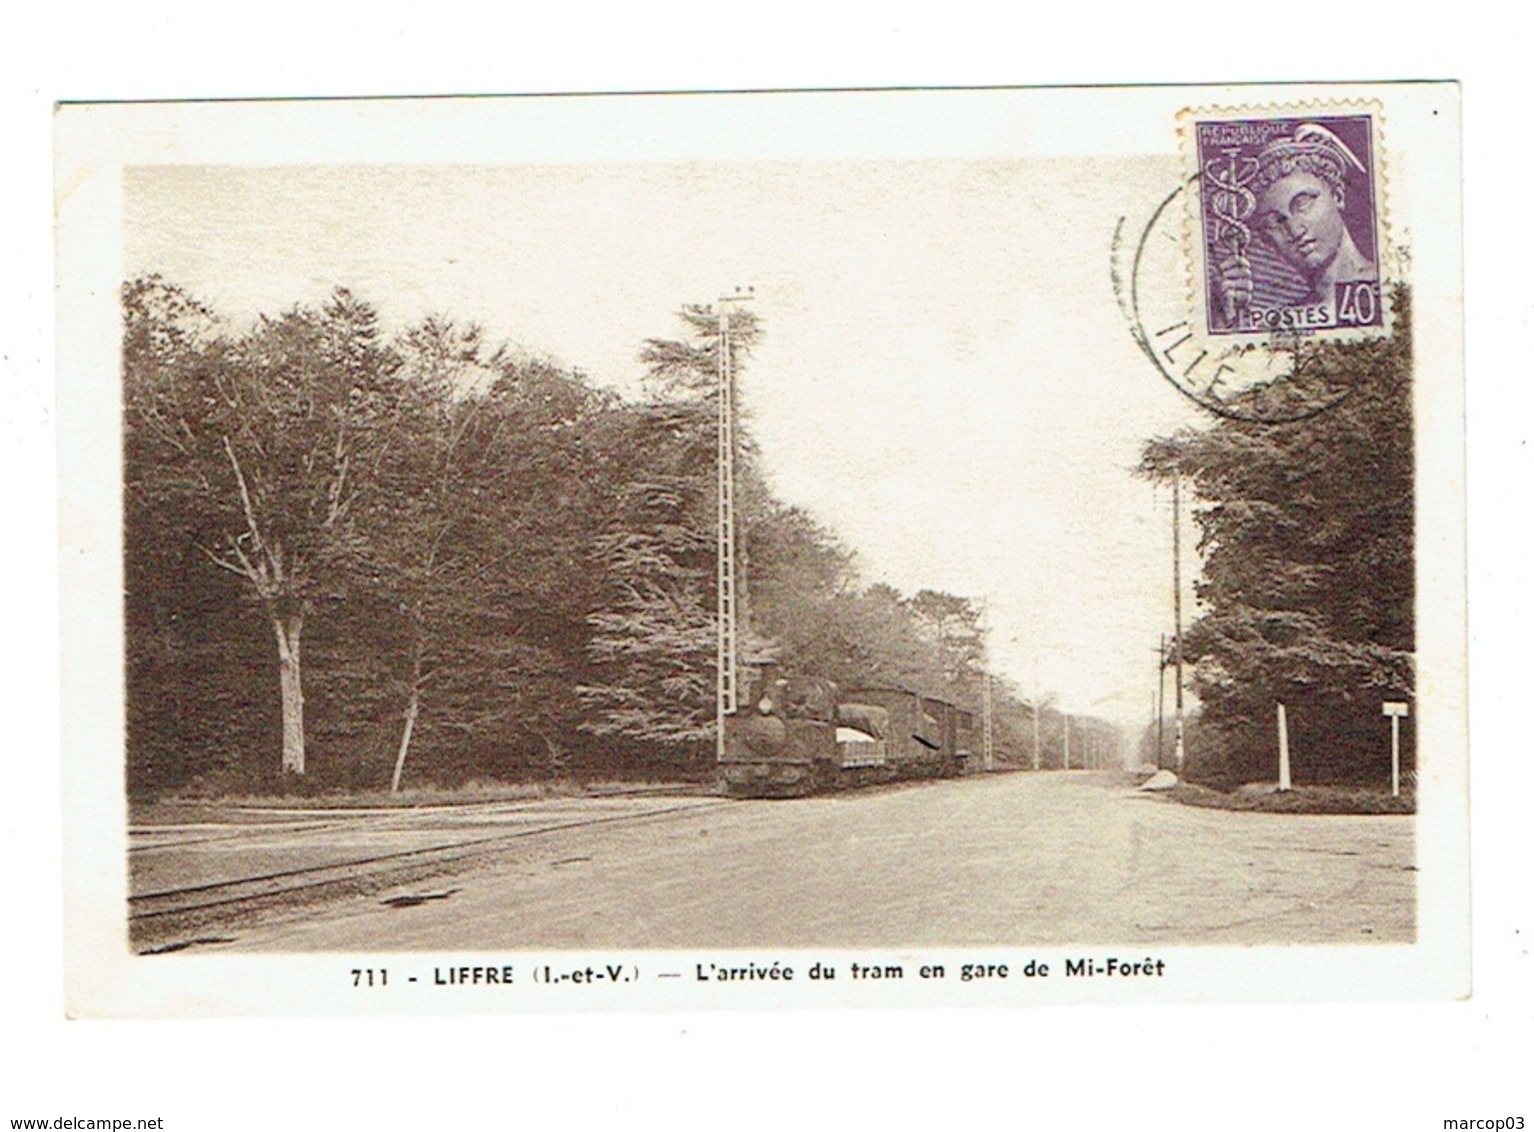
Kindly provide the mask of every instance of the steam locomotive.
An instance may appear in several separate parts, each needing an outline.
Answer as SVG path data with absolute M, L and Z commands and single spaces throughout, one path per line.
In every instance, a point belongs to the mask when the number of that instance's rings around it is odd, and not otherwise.
M 973 714 L 948 702 L 896 687 L 868 687 L 844 690 L 829 679 L 781 675 L 774 664 L 762 664 L 750 669 L 739 711 L 726 718 L 724 751 L 719 770 L 729 794 L 739 797 L 793 797 L 908 778 L 953 777 L 965 771 L 973 736 Z

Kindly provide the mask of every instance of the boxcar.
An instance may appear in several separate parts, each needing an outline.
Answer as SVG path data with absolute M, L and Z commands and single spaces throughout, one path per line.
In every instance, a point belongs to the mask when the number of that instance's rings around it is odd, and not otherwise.
M 868 687 L 850 690 L 846 695 L 846 701 L 882 707 L 889 716 L 888 759 L 899 777 L 925 777 L 950 776 L 963 772 L 973 716 L 946 701 L 897 687 Z
M 844 693 L 834 682 L 818 677 L 783 676 L 775 665 L 765 664 L 748 669 L 739 710 L 726 720 L 724 753 L 719 773 L 731 795 L 752 797 L 797 796 L 906 778 L 950 776 L 963 771 L 974 717 L 944 700 L 895 687 L 867 687 Z

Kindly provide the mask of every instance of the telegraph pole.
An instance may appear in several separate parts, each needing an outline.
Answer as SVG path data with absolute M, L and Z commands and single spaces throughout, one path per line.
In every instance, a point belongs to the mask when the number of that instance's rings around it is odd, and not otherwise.
M 994 770 L 994 732 L 993 709 L 993 678 L 988 671 L 984 677 L 982 708 L 982 747 L 984 768 L 988 771 Z
M 717 516 L 716 635 L 717 657 L 716 700 L 716 758 L 722 762 L 725 756 L 725 719 L 738 709 L 738 648 L 735 508 L 734 503 L 735 478 L 734 377 L 730 332 L 730 319 L 734 304 L 748 300 L 753 296 L 738 289 L 736 295 L 720 297 L 718 320 Z
M 1178 773 L 1182 771 L 1185 757 L 1184 734 L 1182 611 L 1180 544 L 1180 517 L 1181 513 L 1180 472 L 1174 469 L 1173 494 L 1173 559 L 1175 632 L 1174 641 L 1175 687 L 1175 763 Z
M 981 671 L 981 712 L 982 732 L 981 739 L 983 768 L 988 772 L 994 770 L 995 753 L 994 734 L 994 679 L 988 668 Z M 983 599 L 979 603 L 975 624 L 983 655 L 985 655 L 984 644 L 990 629 L 987 600 Z
M 1156 745 L 1155 764 L 1160 770 L 1164 747 L 1164 704 L 1166 661 L 1166 635 L 1162 633 L 1158 650 L 1158 685 L 1155 702 Z

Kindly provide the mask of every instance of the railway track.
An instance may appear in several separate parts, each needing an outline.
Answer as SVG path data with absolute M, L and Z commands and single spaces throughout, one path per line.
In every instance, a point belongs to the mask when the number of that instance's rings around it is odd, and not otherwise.
M 231 843 L 293 839 L 282 851 L 287 855 L 301 854 L 306 847 L 298 838 L 344 830 L 361 834 L 408 833 L 426 837 L 429 843 L 379 852 L 356 852 L 339 859 L 318 861 L 130 893 L 127 904 L 131 938 L 146 951 L 174 949 L 152 946 L 160 936 L 183 934 L 199 925 L 299 898 L 318 898 L 330 893 L 377 891 L 397 881 L 438 874 L 496 854 L 524 840 L 575 829 L 645 822 L 732 804 L 724 799 L 695 797 L 684 800 L 656 798 L 657 804 L 618 812 L 554 812 L 539 818 L 536 804 L 474 813 L 457 806 L 458 816 L 477 817 L 476 824 L 494 824 L 499 814 L 514 816 L 527 824 L 481 836 L 466 835 L 463 826 L 423 827 L 411 821 L 422 816 L 418 813 L 390 814 L 391 821 L 371 821 L 367 817 L 280 827 L 255 825 L 238 832 L 140 846 L 137 855 L 203 846 L 226 847 Z
M 140 856 L 158 851 L 179 849 L 194 845 L 236 841 L 254 836 L 339 830 L 352 826 L 362 818 L 385 818 L 388 828 L 408 824 L 425 816 L 485 813 L 515 813 L 549 807 L 550 799 L 448 801 L 426 805 L 313 808 L 291 808 L 245 805 L 229 807 L 225 812 L 233 815 L 258 817 L 261 821 L 244 825 L 203 822 L 184 824 L 130 826 L 129 837 L 159 839 L 129 845 L 129 855 Z M 586 794 L 554 799 L 555 803 L 587 804 L 614 799 L 699 797 L 697 790 L 682 785 L 620 789 L 598 789 Z

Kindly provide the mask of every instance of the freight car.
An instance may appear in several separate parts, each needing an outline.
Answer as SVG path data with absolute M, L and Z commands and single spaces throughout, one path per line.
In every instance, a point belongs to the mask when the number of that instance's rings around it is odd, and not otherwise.
M 906 778 L 949 777 L 963 772 L 973 716 L 948 702 L 896 687 L 869 687 L 844 692 L 832 681 L 815 677 L 781 676 L 775 665 L 761 665 L 744 681 L 741 710 L 726 719 L 725 750 L 719 769 L 730 794 L 743 797 L 791 797 Z

